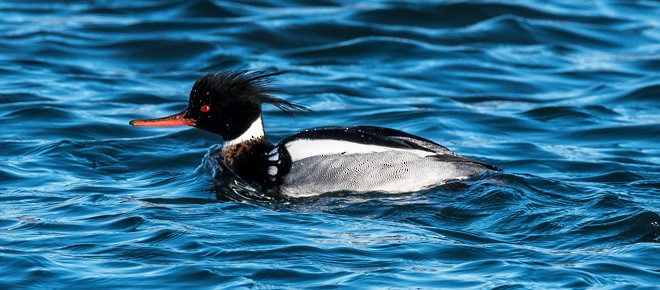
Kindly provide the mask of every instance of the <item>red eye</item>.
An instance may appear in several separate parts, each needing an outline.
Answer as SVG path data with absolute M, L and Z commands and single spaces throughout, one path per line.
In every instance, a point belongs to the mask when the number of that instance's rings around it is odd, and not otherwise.
M 211 109 L 209 105 L 202 105 L 200 109 L 200 111 L 205 113 L 210 111 L 210 109 Z

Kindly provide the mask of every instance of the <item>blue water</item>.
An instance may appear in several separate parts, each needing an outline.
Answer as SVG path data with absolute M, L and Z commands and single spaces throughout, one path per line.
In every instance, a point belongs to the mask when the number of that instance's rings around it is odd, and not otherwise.
M 657 287 L 660 282 L 660 6 L 657 1 L 427 1 L 251 1 L 81 1 L 77 4 L 48 1 L 2 1 L 0 12 L 0 288 L 232 288 L 236 287 L 277 288 L 580 288 Z M 212 134 L 190 128 L 139 128 L 127 126 L 131 119 L 165 116 L 184 109 L 192 82 L 204 73 L 243 68 L 271 71 L 291 70 L 273 81 L 278 96 L 310 107 L 314 112 L 297 114 L 294 119 L 272 107 L 265 107 L 265 126 L 273 142 L 305 128 L 330 125 L 372 125 L 392 127 L 432 139 L 463 155 L 494 164 L 505 171 L 483 174 L 464 184 L 454 184 L 420 192 L 396 195 L 337 193 L 306 199 L 272 200 L 231 179 L 212 179 L 202 160 L 222 140 Z

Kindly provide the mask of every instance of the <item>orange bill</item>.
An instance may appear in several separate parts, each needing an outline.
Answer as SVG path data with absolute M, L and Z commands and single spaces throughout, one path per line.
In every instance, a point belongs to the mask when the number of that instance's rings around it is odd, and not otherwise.
M 133 126 L 147 126 L 151 127 L 174 126 L 195 126 L 197 120 L 183 117 L 187 114 L 187 109 L 181 112 L 170 116 L 160 118 L 152 119 L 132 120 L 129 124 Z

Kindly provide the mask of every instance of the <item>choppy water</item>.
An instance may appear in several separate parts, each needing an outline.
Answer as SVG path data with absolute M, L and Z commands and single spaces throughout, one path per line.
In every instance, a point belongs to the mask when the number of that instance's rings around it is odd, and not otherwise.
M 575 288 L 660 285 L 660 8 L 658 1 L 452 1 L 418 3 L 414 1 L 251 1 L 241 4 L 224 1 L 85 1 L 77 4 L 42 1 L 3 1 L 0 5 L 0 280 L 1 288 L 220 287 L 297 288 L 303 286 L 371 288 L 494 288 Z M 274 142 L 304 128 L 326 125 L 379 125 L 404 130 L 436 141 L 461 154 L 489 162 L 506 170 L 477 177 L 466 187 L 454 186 L 401 195 L 344 193 L 291 201 L 269 201 L 230 180 L 212 180 L 200 164 L 219 137 L 195 129 L 150 129 L 129 127 L 129 119 L 168 115 L 184 108 L 190 86 L 203 73 L 242 68 L 266 70 L 292 70 L 274 82 L 285 98 L 308 106 L 316 112 L 297 115 L 295 121 L 272 107 L 266 108 L 266 128 Z

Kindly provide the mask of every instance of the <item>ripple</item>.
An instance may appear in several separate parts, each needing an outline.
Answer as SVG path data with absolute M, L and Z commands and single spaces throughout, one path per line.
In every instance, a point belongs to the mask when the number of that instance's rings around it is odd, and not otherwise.
M 650 105 L 656 104 L 657 105 L 655 97 L 657 97 L 657 92 L 660 91 L 660 84 L 649 84 L 647 85 L 639 86 L 635 87 L 631 90 L 626 90 L 625 93 L 618 97 L 613 101 L 618 102 L 632 102 L 647 103 Z
M 167 0 L 150 2 L 73 3 L 0 2 L 0 71 L 4 76 L 0 88 L 0 222 L 0 267 L 2 288 L 61 288 L 73 285 L 84 288 L 161 288 L 165 285 L 201 288 L 297 288 L 303 280 L 310 287 L 371 288 L 628 288 L 655 287 L 659 278 L 656 260 L 659 233 L 658 176 L 658 57 L 657 4 L 653 1 L 621 2 L 536 1 L 529 3 L 459 2 L 426 3 L 374 1 L 368 3 L 279 1 L 249 2 Z M 239 179 L 221 175 L 217 163 L 219 137 L 193 128 L 139 128 L 127 126 L 130 119 L 164 116 L 184 109 L 191 84 L 204 73 L 243 68 L 272 71 L 289 70 L 272 84 L 278 96 L 315 109 L 292 118 L 270 106 L 264 108 L 266 130 L 274 142 L 305 128 L 336 125 L 373 125 L 397 128 L 437 141 L 461 154 L 492 163 L 506 169 L 419 192 L 400 194 L 338 192 L 302 199 L 273 198 Z
M 329 57 L 337 53 L 349 55 L 358 59 L 368 57 L 372 57 L 380 55 L 388 55 L 401 56 L 409 54 L 427 53 L 428 49 L 431 45 L 417 41 L 400 38 L 388 37 L 378 37 L 370 36 L 368 37 L 362 37 L 344 42 L 328 45 L 324 45 L 319 47 L 305 48 L 286 52 L 292 57 L 309 58 Z

